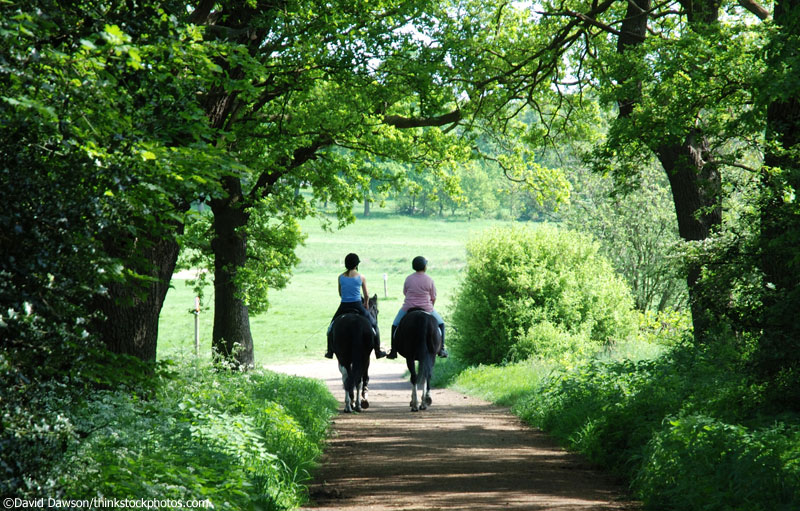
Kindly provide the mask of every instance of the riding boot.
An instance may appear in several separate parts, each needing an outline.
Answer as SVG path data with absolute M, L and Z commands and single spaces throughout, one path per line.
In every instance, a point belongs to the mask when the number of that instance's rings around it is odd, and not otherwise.
M 447 358 L 449 355 L 445 347 L 445 326 L 443 322 L 442 324 L 438 325 L 440 330 L 441 336 L 441 346 L 439 351 L 437 355 L 442 358 Z
M 377 328 L 373 328 L 373 346 L 375 353 L 376 360 L 387 356 L 386 352 L 380 348 L 380 337 Z
M 397 357 L 397 353 L 395 345 L 395 333 L 397 329 L 397 325 L 392 325 L 391 330 L 391 349 L 388 355 L 387 356 L 388 359 L 396 359 Z
M 328 331 L 327 336 L 327 350 L 325 354 L 325 358 L 332 359 L 333 357 L 333 352 L 331 344 L 331 333 L 332 332 Z

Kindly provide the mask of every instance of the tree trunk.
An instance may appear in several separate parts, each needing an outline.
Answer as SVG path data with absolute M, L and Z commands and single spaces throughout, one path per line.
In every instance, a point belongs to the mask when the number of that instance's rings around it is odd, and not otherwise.
M 644 42 L 647 32 L 648 13 L 651 8 L 651 0 L 629 0 L 628 3 L 625 18 L 622 23 L 619 37 L 617 43 L 617 53 L 624 53 L 626 49 L 634 47 Z M 637 90 L 634 97 L 623 98 L 618 101 L 619 113 L 620 118 L 628 118 L 633 111 L 634 105 L 638 102 L 641 91 L 641 81 L 637 85 Z M 616 77 L 620 81 L 624 81 L 627 77 Z
M 370 201 L 369 197 L 365 195 L 364 202 L 364 216 L 366 217 L 370 215 Z
M 95 323 L 94 327 L 109 350 L 114 353 L 134 356 L 144 361 L 153 362 L 156 358 L 159 317 L 176 263 L 179 251 L 179 244 L 171 236 L 169 239 L 153 240 L 151 245 L 142 248 L 143 243 L 134 243 L 133 248 L 146 267 L 135 269 L 138 273 L 156 279 L 151 282 L 113 282 L 108 287 L 108 295 L 95 301 L 95 308 L 105 316 L 102 321 Z M 181 224 L 179 231 L 183 228 Z
M 702 156 L 706 151 L 702 134 L 691 130 L 683 145 L 657 147 L 656 153 L 668 176 L 681 238 L 687 241 L 700 241 L 708 238 L 714 228 L 718 227 L 722 220 L 721 195 L 721 177 L 715 165 L 704 163 Z M 695 340 L 700 341 L 704 340 L 711 324 L 711 305 L 707 299 L 708 295 L 702 287 L 700 280 L 702 265 L 698 263 L 691 263 L 687 269 L 686 279 L 688 288 Z
M 683 143 L 651 146 L 667 174 L 670 183 L 680 235 L 685 241 L 699 241 L 707 238 L 713 229 L 721 223 L 721 179 L 717 168 L 713 165 L 706 164 L 704 160 L 708 150 L 704 135 L 695 128 L 688 128 Z M 622 23 L 616 51 L 621 53 L 644 42 L 647 34 L 647 13 L 651 5 L 650 0 L 630 0 L 628 4 L 625 18 Z M 710 324 L 708 311 L 700 281 L 701 265 L 695 264 L 688 268 L 687 277 L 695 339 L 704 339 Z M 719 0 L 708 0 L 693 2 L 683 1 L 690 24 L 703 23 L 716 23 L 718 15 Z M 629 117 L 639 99 L 637 90 L 633 96 L 619 99 L 619 118 Z M 616 77 L 622 82 L 628 77 Z
M 249 216 L 244 208 L 240 181 L 234 178 L 225 178 L 224 184 L 228 194 L 227 198 L 212 201 L 211 205 L 214 216 L 214 237 L 211 244 L 215 259 L 214 290 L 215 288 L 214 321 L 212 340 L 212 349 L 214 360 L 218 362 L 224 361 L 232 364 L 237 368 L 247 369 L 254 365 L 253 341 L 249 323 L 248 308 L 240 296 L 235 281 L 237 271 L 245 265 L 247 242 L 245 230 Z
M 797 263 L 797 255 L 800 251 L 800 218 L 796 200 L 786 201 L 785 190 L 800 191 L 800 159 L 790 151 L 800 144 L 800 96 L 791 95 L 774 100 L 768 105 L 767 118 L 766 145 L 762 183 L 764 197 L 760 212 L 761 260 L 764 281 L 761 326 L 763 330 L 756 359 L 761 374 L 774 375 L 784 367 L 800 366 L 800 327 L 797 322 L 797 312 L 800 308 L 800 268 Z M 790 14 L 800 8 L 800 0 L 780 0 L 775 4 L 774 21 L 782 29 L 778 41 L 783 42 L 781 38 L 796 33 L 799 22 Z M 780 64 L 797 60 L 797 49 L 789 45 L 780 44 L 772 54 L 775 70 Z
M 762 206 L 762 244 L 765 248 L 762 264 L 766 280 L 777 288 L 787 289 L 796 284 L 796 275 L 788 268 L 792 258 L 796 256 L 796 252 L 784 244 L 776 242 L 799 227 L 791 222 L 796 203 L 788 203 L 784 200 L 783 189 L 788 185 L 796 191 L 800 189 L 800 161 L 790 150 L 800 144 L 800 98 L 794 96 L 774 100 L 767 108 L 767 140 L 764 163 L 767 170 L 762 176 L 762 184 L 768 195 L 768 200 Z M 784 33 L 796 30 L 798 22 L 794 20 L 794 27 L 790 26 L 791 22 L 789 11 L 800 8 L 800 0 L 779 0 L 775 5 L 774 19 Z M 797 50 L 784 49 L 776 56 L 779 60 L 789 61 L 797 58 Z M 770 173 L 769 169 L 781 169 L 781 173 Z

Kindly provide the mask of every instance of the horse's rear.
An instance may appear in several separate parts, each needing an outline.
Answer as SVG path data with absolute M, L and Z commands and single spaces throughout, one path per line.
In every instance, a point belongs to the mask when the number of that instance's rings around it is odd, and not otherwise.
M 410 405 L 412 411 L 424 410 L 432 401 L 430 395 L 430 383 L 437 353 L 441 347 L 441 339 L 436 319 L 429 313 L 419 310 L 413 310 L 408 312 L 401 322 L 396 331 L 394 344 L 402 357 L 406 358 L 407 366 L 411 375 L 412 393 L 412 399 Z M 420 403 L 417 394 L 418 387 L 423 397 Z M 415 366 L 416 361 L 420 362 L 418 370 Z
M 345 412 L 360 411 L 369 406 L 367 399 L 362 399 L 362 391 L 369 366 L 372 347 L 372 329 L 368 320 L 362 315 L 355 313 L 347 313 L 337 318 L 331 330 L 333 351 L 336 355 L 342 377 L 345 393 Z

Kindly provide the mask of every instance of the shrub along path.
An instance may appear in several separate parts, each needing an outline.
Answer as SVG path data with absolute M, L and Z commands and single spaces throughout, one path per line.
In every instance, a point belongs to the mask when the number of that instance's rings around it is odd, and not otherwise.
M 373 360 L 370 373 L 370 408 L 359 414 L 341 414 L 334 420 L 333 433 L 315 481 L 310 487 L 312 503 L 305 510 L 407 510 L 601 510 L 638 509 L 635 504 L 627 500 L 625 491 L 605 476 L 590 469 L 578 456 L 565 452 L 544 434 L 528 427 L 506 409 L 445 389 L 432 390 L 433 404 L 427 411 L 410 413 L 410 384 L 404 376 L 405 363 Z M 336 363 L 327 360 L 303 365 L 269 367 L 274 370 L 324 379 L 343 407 L 343 391 Z

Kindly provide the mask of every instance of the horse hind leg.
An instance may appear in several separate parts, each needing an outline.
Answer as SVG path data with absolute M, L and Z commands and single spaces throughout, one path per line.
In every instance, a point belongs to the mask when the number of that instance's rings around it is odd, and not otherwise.
M 355 406 L 354 408 L 356 412 L 360 412 L 363 410 L 362 401 L 362 397 L 361 393 L 363 385 L 362 381 L 359 378 L 358 383 L 354 385 L 355 402 Z
M 419 406 L 420 410 L 426 410 L 428 406 L 429 392 L 429 387 L 427 378 L 419 377 L 418 384 L 421 398 Z
M 368 398 L 368 385 L 367 387 L 368 380 L 368 376 L 365 374 L 362 380 L 361 397 L 362 395 L 361 402 L 362 409 L 366 409 L 370 406 Z
M 435 361 L 435 354 L 429 354 L 424 367 L 420 370 L 419 381 L 421 389 L 422 401 L 420 408 L 424 411 L 428 406 L 432 404 L 432 399 L 430 395 L 430 381 L 432 376 L 433 364 Z M 423 362 L 419 363 L 422 367 Z
M 345 404 L 344 413 L 351 413 L 353 410 L 353 394 L 351 389 L 348 384 L 348 369 L 340 364 L 339 369 L 342 375 L 342 380 L 345 393 Z
M 354 403 L 354 409 L 357 413 L 362 411 L 362 394 L 361 396 L 363 385 L 363 372 L 357 367 L 353 367 L 351 374 L 351 391 L 354 395 L 355 402 Z
M 423 400 L 426 405 L 429 406 L 432 404 L 432 399 L 430 393 L 430 378 L 428 378 L 426 382 L 426 386 Z
M 419 411 L 419 402 L 417 392 L 418 377 L 415 368 L 414 360 L 410 359 L 407 362 L 407 366 L 410 372 L 410 376 L 412 391 L 412 396 L 410 404 L 411 410 L 413 412 Z

